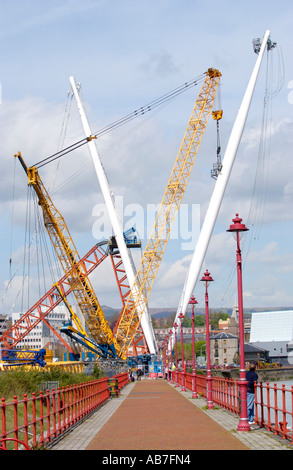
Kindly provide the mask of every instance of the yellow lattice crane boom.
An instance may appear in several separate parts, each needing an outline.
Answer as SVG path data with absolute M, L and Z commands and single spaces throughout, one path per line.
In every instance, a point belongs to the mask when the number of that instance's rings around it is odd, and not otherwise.
M 74 296 L 84 317 L 92 337 L 99 345 L 111 348 L 108 352 L 119 355 L 120 348 L 116 341 L 103 312 L 93 288 L 80 261 L 80 257 L 64 219 L 53 203 L 40 177 L 36 167 L 27 168 L 20 152 L 15 155 L 20 161 L 28 177 L 28 184 L 33 187 L 37 195 L 39 203 L 43 212 L 44 223 L 54 248 L 62 266 L 64 272 L 71 272 L 70 282 Z
M 206 77 L 197 99 L 168 183 L 149 239 L 143 254 L 134 283 L 137 288 L 132 289 L 116 329 L 115 337 L 125 355 L 130 344 L 135 335 L 140 322 L 140 315 L 146 304 L 165 249 L 174 222 L 197 154 L 212 108 L 221 73 L 215 69 L 211 68 L 206 73 Z

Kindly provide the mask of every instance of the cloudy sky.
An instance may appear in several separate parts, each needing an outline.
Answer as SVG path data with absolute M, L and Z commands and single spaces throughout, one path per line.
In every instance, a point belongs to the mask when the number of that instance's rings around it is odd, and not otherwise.
M 0 108 L 1 129 L 0 152 L 1 163 L 0 216 L 1 223 L 0 272 L 1 314 L 28 308 L 48 289 L 56 276 L 44 254 L 42 268 L 37 268 L 41 257 L 40 235 L 34 235 L 34 208 L 24 172 L 14 155 L 20 150 L 26 163 L 30 166 L 85 137 L 75 103 L 70 93 L 69 75 L 81 84 L 81 95 L 92 130 L 97 131 L 203 73 L 210 67 L 218 68 L 222 74 L 219 98 L 216 103 L 225 112 L 219 127 L 223 154 L 257 56 L 253 52 L 252 41 L 269 29 L 277 47 L 265 56 L 241 143 L 202 270 L 208 268 L 215 281 L 210 288 L 211 307 L 231 307 L 236 299 L 235 242 L 227 230 L 237 211 L 249 229 L 243 240 L 244 307 L 293 307 L 292 273 L 293 265 L 292 235 L 293 221 L 292 205 L 293 199 L 293 93 L 292 30 L 293 6 L 290 0 L 247 2 L 180 0 L 93 0 L 75 1 L 0 0 L 1 103 Z M 161 201 L 199 90 L 197 85 L 162 107 L 98 138 L 97 147 L 125 226 L 136 225 L 144 248 L 153 221 L 154 209 Z M 216 157 L 216 124 L 210 119 L 183 199 L 182 205 L 149 299 L 150 307 L 177 307 L 196 241 L 215 182 L 209 174 Z M 97 242 L 111 235 L 107 216 L 103 214 L 103 199 L 88 149 L 83 147 L 40 169 L 40 174 L 54 202 L 64 217 L 82 257 Z M 93 274 L 92 281 L 101 304 L 121 307 L 110 263 L 105 262 Z M 203 286 L 196 284 L 194 292 L 200 307 L 204 305 Z M 23 288 L 23 278 L 29 268 L 30 283 Z M 142 252 L 136 251 L 133 255 L 137 264 Z

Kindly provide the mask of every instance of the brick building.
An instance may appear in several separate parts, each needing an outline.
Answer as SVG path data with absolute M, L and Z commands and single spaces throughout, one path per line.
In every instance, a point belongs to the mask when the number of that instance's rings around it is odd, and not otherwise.
M 235 358 L 238 352 L 238 337 L 224 331 L 219 333 L 214 336 L 210 337 L 210 347 L 211 365 L 226 365 L 231 364 L 235 362 Z

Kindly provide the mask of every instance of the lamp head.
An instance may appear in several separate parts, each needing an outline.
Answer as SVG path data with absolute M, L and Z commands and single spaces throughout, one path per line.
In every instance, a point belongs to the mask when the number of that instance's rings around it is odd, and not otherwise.
M 210 282 L 214 281 L 212 277 L 211 278 L 210 274 L 208 270 L 206 270 L 203 277 L 202 277 L 201 281 L 209 283 L 207 284 L 208 286 Z
M 242 219 L 240 218 L 238 213 L 236 213 L 236 217 L 232 220 L 233 222 L 233 224 L 231 224 L 229 229 L 226 231 L 231 232 L 243 232 L 249 230 L 245 225 L 245 224 L 240 223 L 242 222 Z
M 194 305 L 198 304 L 197 300 L 195 299 L 194 295 L 192 295 L 189 302 L 190 305 Z

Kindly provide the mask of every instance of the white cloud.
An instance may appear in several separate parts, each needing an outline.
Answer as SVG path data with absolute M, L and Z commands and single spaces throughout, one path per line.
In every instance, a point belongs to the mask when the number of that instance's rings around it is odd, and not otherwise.
M 0 107 L 2 136 L 0 144 L 1 171 L 0 212 L 2 227 L 2 284 L 8 277 L 9 226 L 14 172 L 13 155 L 20 150 L 28 166 L 55 152 L 58 146 L 65 104 L 60 104 L 68 89 L 68 76 L 74 74 L 82 83 L 89 117 L 94 131 L 206 70 L 210 66 L 217 66 L 222 72 L 222 101 L 224 117 L 221 127 L 222 156 L 255 59 L 251 44 L 252 38 L 263 35 L 265 22 L 272 29 L 272 39 L 283 42 L 288 84 L 293 76 L 290 47 L 292 36 L 289 21 L 292 4 L 286 1 L 282 8 L 252 3 L 219 6 L 215 1 L 200 5 L 189 3 L 180 9 L 175 2 L 117 2 L 115 12 L 110 1 L 54 2 L 44 6 L 40 2 L 30 1 L 25 5 L 17 1 L 18 9 L 7 3 L 3 11 L 2 37 L 6 39 L 2 60 L 3 101 Z M 292 285 L 283 286 L 283 272 L 290 272 L 292 263 L 291 246 L 278 231 L 278 223 L 287 234 L 292 233 L 292 106 L 288 87 L 273 101 L 276 116 L 270 129 L 271 143 L 269 160 L 265 154 L 264 167 L 257 167 L 257 160 L 263 99 L 264 66 L 243 137 L 203 268 L 208 268 L 214 278 L 213 289 L 215 299 L 222 299 L 224 292 L 234 292 L 236 283 L 230 281 L 235 257 L 235 242 L 226 231 L 235 213 L 239 212 L 245 223 L 265 226 L 265 238 L 253 242 L 244 268 L 246 298 L 261 305 L 275 301 L 293 303 Z M 160 202 L 181 142 L 198 90 L 194 90 L 134 130 L 130 127 L 104 137 L 96 142 L 114 194 L 125 198 L 125 203 L 145 205 Z M 42 168 L 39 173 L 49 189 L 56 178 L 52 199 L 63 215 L 83 255 L 96 241 L 92 235 L 93 207 L 102 200 L 87 148 L 82 148 L 56 164 Z M 151 304 L 158 306 L 171 304 L 177 306 L 191 255 L 178 249 L 178 244 L 167 250 L 151 295 Z M 214 122 L 209 122 L 183 201 L 189 204 L 201 204 L 201 212 L 204 217 L 214 182 L 208 174 L 215 159 L 216 139 Z M 26 176 L 17 161 L 14 216 L 18 231 L 24 231 L 26 206 Z M 73 102 L 66 143 L 70 144 L 85 137 Z M 112 282 L 106 283 L 111 271 L 105 269 L 105 273 L 100 280 L 97 273 L 97 290 L 111 301 Z M 259 172 L 258 184 L 267 186 L 266 202 L 255 196 L 251 209 L 255 171 Z M 16 234 L 14 251 L 23 243 L 23 238 Z M 201 20 L 194 28 L 194 18 L 200 14 Z M 270 270 L 274 272 L 274 278 L 267 277 Z M 257 271 L 262 272 L 262 278 L 257 280 Z M 255 231 L 251 225 L 248 237 Z
M 247 263 L 257 263 L 262 265 L 270 270 L 275 273 L 282 274 L 286 275 L 292 271 L 293 271 L 293 252 L 280 253 L 280 246 L 278 242 L 272 241 L 266 245 L 258 252 L 254 251 L 249 253 L 247 259 Z

